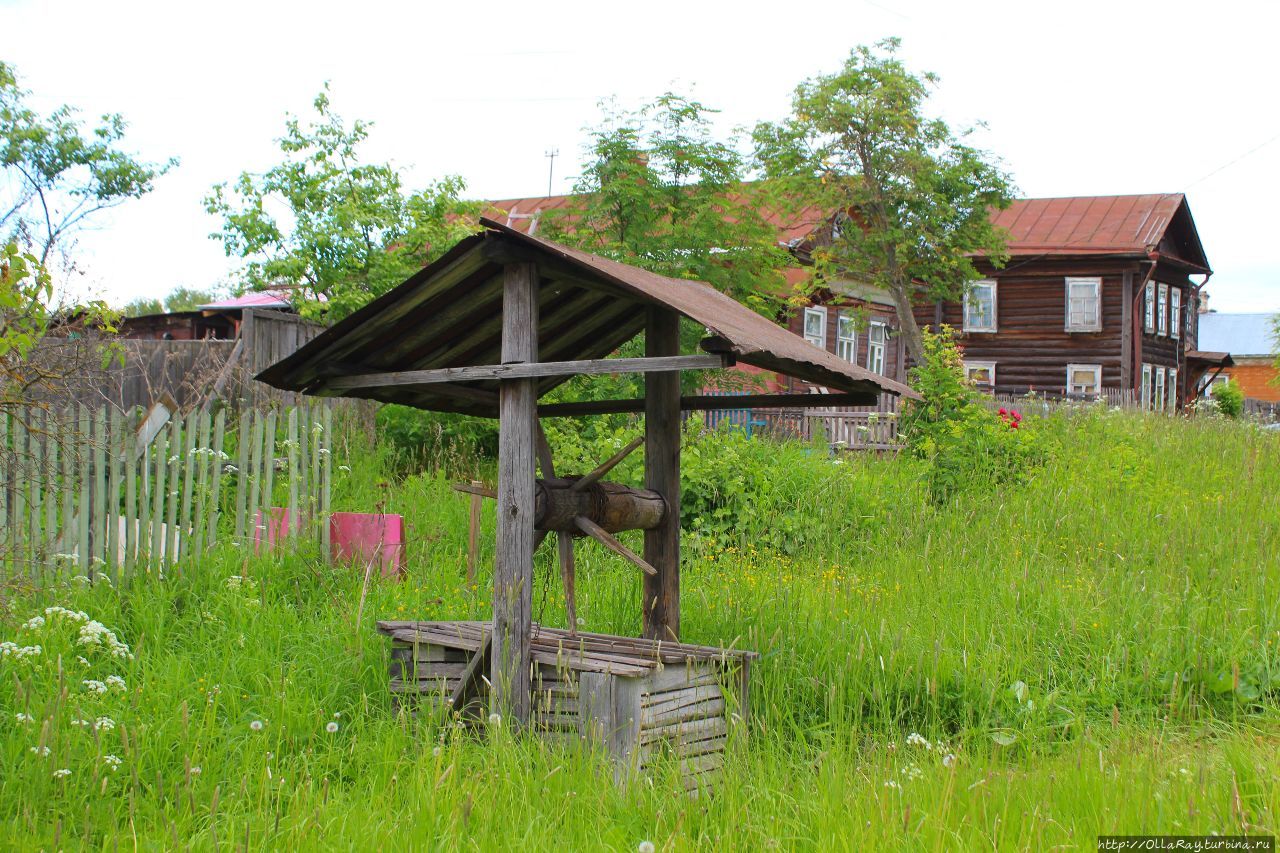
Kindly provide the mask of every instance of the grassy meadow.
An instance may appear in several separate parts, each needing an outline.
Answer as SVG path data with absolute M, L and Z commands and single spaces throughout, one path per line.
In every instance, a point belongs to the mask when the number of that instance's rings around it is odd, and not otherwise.
M 311 550 L 257 558 L 226 544 L 163 580 L 141 580 L 124 589 L 72 580 L 53 588 L 0 587 L 0 716 L 0 849 L 413 849 L 636 850 L 647 840 L 659 850 L 862 849 L 1093 849 L 1097 833 L 1268 833 L 1280 827 L 1280 438 L 1232 421 L 1142 416 L 1096 409 L 1032 422 L 1046 460 L 1023 483 L 964 491 L 943 504 L 930 500 L 926 462 L 906 457 L 830 456 L 820 447 L 752 441 L 729 432 L 688 439 L 682 638 L 756 649 L 750 737 L 733 742 L 722 783 L 710 796 L 684 797 L 673 767 L 622 790 L 611 783 L 605 759 L 589 751 L 552 748 L 500 726 L 484 735 L 396 713 L 387 690 L 388 648 L 372 624 L 379 618 L 484 618 L 488 616 L 493 509 L 487 506 L 478 583 L 465 584 L 467 500 L 448 488 L 455 471 L 403 472 L 386 451 L 352 446 L 336 485 L 334 509 L 402 512 L 409 532 L 407 579 L 369 584 L 352 567 L 328 565 Z M 589 542 L 578 547 L 578 609 L 587 629 L 635 635 L 639 628 L 639 576 L 633 567 Z M 554 432 L 561 470 L 583 470 L 638 427 L 580 437 L 564 422 Z M 563 625 L 563 604 L 549 543 L 538 556 L 534 619 Z M 615 475 L 624 481 L 639 476 L 637 453 Z

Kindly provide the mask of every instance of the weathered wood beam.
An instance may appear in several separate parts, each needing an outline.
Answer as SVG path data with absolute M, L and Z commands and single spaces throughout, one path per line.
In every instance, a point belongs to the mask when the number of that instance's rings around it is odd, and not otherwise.
M 700 411 L 749 408 L 826 408 L 840 406 L 860 406 L 873 405 L 878 401 L 875 395 L 841 394 L 813 394 L 696 395 L 680 397 L 679 404 L 681 411 Z M 539 405 L 538 412 L 540 417 L 557 417 L 634 412 L 644 412 L 646 400 L 637 398 L 547 404 Z
M 642 596 L 642 637 L 665 641 L 678 641 L 680 629 L 680 456 L 682 432 L 680 377 L 678 373 L 650 373 L 645 375 L 645 486 L 662 496 L 667 504 L 661 523 L 644 533 L 644 560 L 657 571 L 644 577 Z M 646 326 L 646 356 L 652 358 L 672 357 L 679 352 L 680 315 L 674 310 L 652 307 L 648 311 Z
M 491 700 L 494 712 L 508 716 L 517 726 L 529 720 L 531 704 L 530 660 L 532 583 L 533 576 L 536 401 L 536 380 L 529 378 L 504 378 L 499 387 L 498 519 L 494 577 Z M 509 364 L 537 362 L 538 267 L 530 263 L 511 263 L 504 268 L 502 362 Z
M 571 487 L 572 491 L 582 491 L 597 482 L 632 452 L 644 443 L 644 436 L 638 436 L 620 450 L 609 459 L 587 474 L 575 481 Z
M 629 549 L 611 534 L 585 516 L 579 516 L 574 519 L 579 530 L 639 567 L 649 576 L 658 576 L 658 570 L 647 561 Z
M 580 375 L 713 369 L 724 367 L 727 360 L 717 355 L 694 355 L 659 358 L 619 358 L 550 362 L 512 363 L 407 371 L 385 372 L 340 377 L 329 381 L 329 387 L 335 390 L 346 390 L 396 386 Z

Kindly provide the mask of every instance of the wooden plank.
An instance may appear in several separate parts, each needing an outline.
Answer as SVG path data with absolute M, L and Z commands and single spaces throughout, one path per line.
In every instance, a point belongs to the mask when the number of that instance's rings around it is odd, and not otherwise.
M 639 768 L 640 752 L 638 748 L 642 717 L 641 703 L 644 687 L 643 679 L 615 677 L 613 681 L 613 726 L 610 736 L 610 753 L 615 762 L 615 779 L 621 781 Z
M 252 415 L 252 425 L 250 433 L 250 457 L 248 465 L 241 473 L 241 479 L 247 482 L 248 504 L 244 519 L 237 521 L 237 530 L 243 529 L 245 535 L 240 541 L 247 548 L 264 534 L 259 528 L 258 514 L 261 489 L 260 479 L 263 474 L 262 466 L 263 448 L 262 448 L 265 419 L 262 413 L 254 411 Z
M 263 446 L 262 471 L 260 507 L 264 524 L 270 525 L 272 518 L 273 498 L 275 467 L 275 454 L 277 431 L 277 411 L 273 409 L 267 413 L 263 434 Z M 264 543 L 267 538 L 264 532 Z
M 495 555 L 493 609 L 493 652 L 490 699 L 495 712 L 508 716 L 518 725 L 527 721 L 530 707 L 530 683 L 529 678 L 534 527 L 534 437 L 536 422 L 536 380 L 527 378 L 502 379 L 499 392 L 498 522 Z M 502 360 L 504 364 L 527 363 L 538 359 L 537 312 L 538 270 L 534 264 L 518 263 L 505 266 L 503 275 Z
M 10 493 L 16 481 L 17 474 L 14 456 L 11 447 L 9 432 L 10 413 L 4 409 L 0 409 L 0 568 L 11 561 L 14 555 L 13 551 L 16 543 L 15 528 L 10 519 Z M 8 579 L 8 573 L 0 572 L 0 580 Z
M 198 442 L 197 437 L 200 420 L 200 411 L 194 409 L 189 412 L 184 425 L 184 451 L 179 461 L 179 467 L 182 474 L 182 498 L 177 527 L 174 532 L 176 539 L 175 555 L 179 560 L 187 554 L 191 546 L 190 540 L 194 530 L 193 501 L 197 471 L 202 468 L 205 461 L 204 456 L 196 453 L 197 446 L 203 448 L 204 444 Z
M 449 702 L 450 708 L 461 709 L 474 697 L 479 694 L 482 675 L 489 670 L 491 662 L 490 658 L 492 647 L 491 635 L 486 634 L 479 649 L 473 654 L 470 660 L 461 671 L 459 683 L 451 695 Z
M 644 560 L 656 570 L 643 579 L 642 606 L 642 636 L 662 640 L 678 640 L 680 629 L 680 449 L 682 429 L 679 374 L 652 373 L 645 376 L 645 486 L 661 494 L 668 506 L 659 525 L 644 532 Z M 650 307 L 648 311 L 645 342 L 647 356 L 671 356 L 679 351 L 679 314 L 668 309 Z
M 201 408 L 198 413 L 196 427 L 197 436 L 195 458 L 191 461 L 197 466 L 194 504 L 191 517 L 191 528 L 182 548 L 183 555 L 192 554 L 199 555 L 203 553 L 207 534 L 205 512 L 211 464 L 216 464 L 217 454 L 210 446 L 211 416 L 208 408 Z
M 92 578 L 95 573 L 91 570 L 90 535 L 91 501 L 91 479 L 89 446 L 92 439 L 91 420 L 88 408 L 81 403 L 78 416 L 77 453 L 76 465 L 78 470 L 79 500 L 77 511 L 77 545 L 78 563 L 82 574 Z
M 121 576 L 122 562 L 120 558 L 122 525 L 123 516 L 121 511 L 120 498 L 122 474 L 121 470 L 126 458 L 124 437 L 127 433 L 120 411 L 112 406 L 108 420 L 108 430 L 106 450 L 107 479 L 106 518 L 106 562 L 112 582 L 118 582 Z
M 46 469 L 48 473 L 47 493 L 45 503 L 45 526 L 47 546 L 46 562 L 50 579 L 56 579 L 57 561 L 52 557 L 57 548 L 57 543 L 60 526 L 58 514 L 61 498 L 60 463 L 62 436 L 62 423 L 56 411 L 51 409 L 47 411 L 46 426 Z M 5 516 L 0 509 L 0 520 Z M 0 437 L 0 449 L 4 440 Z
M 1132 271 L 1124 271 L 1122 275 L 1120 384 L 1122 388 L 1133 388 L 1134 363 L 1133 352 L 1134 330 L 1133 316 L 1134 312 L 1134 276 Z
M 376 373 L 344 376 L 329 380 L 327 386 L 333 390 L 367 389 L 409 385 L 530 378 L 627 373 L 673 372 L 684 370 L 716 369 L 726 366 L 726 358 L 716 355 L 667 356 L 665 357 L 626 358 L 515 363 Z
M 330 501 L 331 495 L 332 456 L 336 446 L 332 433 L 332 409 L 326 405 L 322 407 L 323 438 L 325 451 L 321 468 L 322 484 L 320 490 L 320 505 L 318 509 L 318 517 L 320 525 L 321 547 L 323 559 L 331 559 L 331 505 Z
M 287 437 L 286 444 L 289 475 L 287 504 L 288 522 L 288 536 L 292 545 L 296 545 L 296 539 L 299 523 L 299 479 L 302 467 L 301 462 L 298 411 L 298 406 L 290 407 L 287 420 Z
M 680 411 L 709 411 L 729 409 L 808 408 L 875 405 L 866 394 L 755 394 L 733 395 L 693 395 L 680 397 Z M 538 407 L 539 417 L 558 417 L 621 413 L 637 413 L 645 411 L 645 399 L 638 398 L 544 404 Z
M 722 697 L 685 705 L 667 710 L 655 714 L 646 709 L 642 715 L 643 726 L 647 727 L 656 728 L 678 724 L 688 721 L 725 715 L 726 705 Z
M 657 576 L 658 570 L 647 561 L 636 554 L 613 536 L 585 516 L 576 516 L 574 521 L 579 530 L 591 537 L 615 553 L 623 557 L 637 566 L 648 576 Z
M 607 748 L 610 734 L 614 727 L 614 708 L 612 698 L 613 677 L 602 673 L 584 672 L 579 676 L 579 705 L 580 729 L 584 737 Z
M 640 741 L 643 746 L 665 742 L 681 743 L 722 736 L 728 733 L 728 724 L 723 714 L 699 719 L 677 722 L 662 726 L 644 725 L 641 730 Z
M 166 525 L 164 533 L 164 563 L 171 566 L 177 562 L 178 513 L 185 453 L 184 444 L 186 429 L 182 419 L 176 418 L 170 423 L 170 449 L 168 477 L 169 481 L 168 492 L 166 496 Z
M 28 518 L 31 560 L 29 570 L 32 579 L 38 581 L 41 575 L 44 552 L 42 523 L 43 517 L 43 481 L 46 475 L 44 468 L 43 442 L 44 424 L 43 413 L 37 409 L 32 409 L 30 416 L 30 427 L 28 431 L 28 465 L 31 475 L 28 479 Z
M 221 519 L 220 496 L 223 477 L 223 464 L 222 455 L 224 451 L 225 433 L 225 409 L 220 409 L 215 417 L 213 429 L 213 437 L 211 446 L 215 452 L 212 458 L 213 473 L 206 525 L 208 533 L 207 543 L 211 548 L 217 541 L 219 524 Z
M 251 410 L 245 409 L 241 414 L 238 425 L 237 437 L 236 478 L 235 521 L 233 541 L 237 543 L 243 543 L 245 538 L 245 528 L 247 513 L 249 482 L 250 449 L 253 443 L 252 432 Z
M 716 684 L 677 689 L 657 694 L 648 694 L 646 700 L 642 700 L 642 706 L 651 719 L 675 710 L 692 705 L 701 704 L 709 700 L 724 697 L 720 686 Z
M 121 562 L 121 571 L 122 577 L 128 578 L 136 563 L 138 548 L 139 525 L 137 475 L 138 442 L 139 438 L 135 430 L 128 428 L 123 429 L 124 441 L 124 452 L 120 462 L 123 470 L 124 486 L 124 500 L 121 516 L 124 522 L 123 541 L 123 558 Z
M 168 468 L 167 459 L 171 449 L 170 445 L 171 429 L 167 427 L 158 432 L 152 444 L 154 448 L 152 463 L 154 471 L 151 482 L 149 533 L 150 546 L 148 563 L 152 568 L 159 570 L 163 565 L 164 528 L 166 484 Z

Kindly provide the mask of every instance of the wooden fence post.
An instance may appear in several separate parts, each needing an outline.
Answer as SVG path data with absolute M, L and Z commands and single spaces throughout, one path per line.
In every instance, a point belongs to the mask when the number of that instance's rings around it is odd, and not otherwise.
M 672 371 L 645 373 L 645 485 L 664 497 L 666 509 L 660 525 L 644 533 L 644 559 L 658 571 L 656 575 L 644 577 L 642 607 L 643 637 L 677 642 L 680 629 L 680 457 L 681 431 L 680 394 L 680 373 Z M 648 313 L 646 332 L 646 357 L 679 355 L 679 315 L 672 310 L 650 307 Z
M 507 715 L 517 724 L 527 721 L 530 709 L 530 651 L 533 553 L 534 547 L 534 446 L 536 422 L 536 379 L 508 379 L 499 382 L 499 417 L 498 514 L 493 606 L 492 706 L 497 713 Z M 538 289 L 538 268 L 532 263 L 507 263 L 504 272 L 501 360 L 505 364 L 537 361 Z

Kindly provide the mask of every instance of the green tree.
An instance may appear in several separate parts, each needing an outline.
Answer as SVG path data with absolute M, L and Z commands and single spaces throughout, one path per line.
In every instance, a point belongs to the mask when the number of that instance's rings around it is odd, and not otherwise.
M 714 136 L 711 120 L 717 111 L 684 96 L 668 93 L 634 111 L 606 107 L 604 119 L 590 134 L 586 163 L 575 187 L 571 206 L 548 217 L 543 230 L 559 241 L 667 276 L 702 280 L 755 309 L 767 313 L 778 308 L 783 284 L 781 271 L 793 261 L 777 238 L 777 228 L 762 212 L 770 209 L 770 188 L 746 182 L 746 163 L 734 137 L 722 142 Z
M 194 311 L 198 306 L 213 302 L 221 296 L 216 290 L 179 286 L 170 291 L 163 299 L 154 297 L 141 297 L 126 304 L 123 310 L 124 315 L 132 317 L 169 312 Z
M 538 234 L 604 256 L 667 276 L 704 281 L 763 314 L 776 315 L 785 297 L 782 270 L 794 263 L 788 251 L 779 244 L 777 227 L 762 213 L 772 209 L 770 187 L 746 181 L 746 161 L 735 138 L 718 140 L 711 125 L 715 110 L 685 96 L 667 93 L 633 111 L 606 105 L 601 123 L 590 132 L 585 164 L 569 206 L 543 217 Z M 614 377 L 580 377 L 567 384 L 556 396 L 589 399 L 638 395 L 641 378 L 631 374 Z M 681 374 L 686 388 L 699 387 L 712 379 L 725 383 L 736 378 L 690 371 Z M 706 330 L 688 321 L 682 324 L 682 350 L 691 351 Z M 644 341 L 637 338 L 623 347 L 623 355 L 641 355 Z
M 228 256 L 246 260 L 239 282 L 250 291 L 285 285 L 301 287 L 300 313 L 314 318 L 341 319 L 397 285 L 473 230 L 479 205 L 462 201 L 463 180 L 449 175 L 419 192 L 406 192 L 398 170 L 390 163 L 365 163 L 360 152 L 372 125 L 359 119 L 348 125 L 331 109 L 327 86 L 312 102 L 318 118 L 308 125 L 291 116 L 279 144 L 284 161 L 261 174 L 244 173 L 232 184 L 217 184 L 204 202 L 209 213 L 222 219 L 222 229 L 210 236 L 221 241 Z
M 19 87 L 14 68 L 0 61 L 0 166 L 6 179 L 0 186 L 0 231 L 5 239 L 27 248 L 41 266 L 47 264 L 56 249 L 66 249 L 67 240 L 94 215 L 152 191 L 155 179 L 177 163 L 175 159 L 159 165 L 146 163 L 119 149 L 127 126 L 120 115 L 103 115 L 95 128 L 85 128 L 74 109 L 64 105 L 46 116 L 38 113 L 25 103 L 29 92 Z
M 916 299 L 961 299 L 967 284 L 979 277 L 972 258 L 979 254 L 1000 265 L 1008 257 L 1003 234 L 989 221 L 990 209 L 1007 207 L 1013 192 L 1008 178 L 987 153 L 964 143 L 942 120 L 925 115 L 925 100 L 936 76 L 911 72 L 897 56 L 900 40 L 892 39 L 854 49 L 840 71 L 801 82 L 793 96 L 791 117 L 777 123 L 760 123 L 754 132 L 756 162 L 763 174 L 784 189 L 780 196 L 794 204 L 815 205 L 833 215 L 835 228 L 813 253 L 818 278 L 849 277 L 886 290 L 895 303 L 908 350 L 917 361 L 923 354 L 923 341 L 911 309 Z

